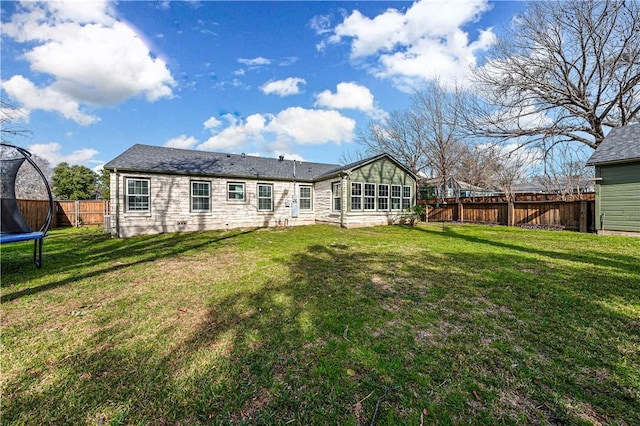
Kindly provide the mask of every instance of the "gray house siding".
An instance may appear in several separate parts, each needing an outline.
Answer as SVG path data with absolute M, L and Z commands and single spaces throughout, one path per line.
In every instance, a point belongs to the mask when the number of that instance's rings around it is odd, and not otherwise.
M 596 226 L 599 231 L 611 231 L 640 232 L 640 162 L 632 163 L 596 166 L 596 176 L 598 180 L 596 186 Z

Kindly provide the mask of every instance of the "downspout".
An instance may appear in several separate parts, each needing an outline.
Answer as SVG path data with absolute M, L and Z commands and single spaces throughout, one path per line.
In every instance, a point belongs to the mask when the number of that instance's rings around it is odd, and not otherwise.
M 116 167 L 114 170 L 116 181 L 116 202 L 115 223 L 116 235 L 119 239 L 120 237 L 119 215 L 120 213 L 120 182 L 119 175 Z

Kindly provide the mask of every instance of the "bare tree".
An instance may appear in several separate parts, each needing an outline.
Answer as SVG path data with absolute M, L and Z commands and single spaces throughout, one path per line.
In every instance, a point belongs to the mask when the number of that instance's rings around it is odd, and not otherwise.
M 3 99 L 0 99 L 0 141 L 8 143 L 13 143 L 16 137 L 25 137 L 31 135 L 31 132 L 18 124 L 20 120 L 24 115 L 22 110 Z
M 366 132 L 359 132 L 358 141 L 366 150 L 370 154 L 378 154 L 384 152 L 390 153 L 397 159 L 404 164 L 415 174 L 427 174 L 428 163 L 425 151 L 427 133 L 421 117 L 412 110 L 398 112 L 392 112 L 387 120 L 383 122 L 370 122 Z
M 604 137 L 607 128 L 621 126 L 639 119 L 640 113 L 640 2 L 607 0 L 603 1 L 549 1 L 531 2 L 525 12 L 515 19 L 488 59 L 487 64 L 476 72 L 475 78 L 478 89 L 493 108 L 481 112 L 475 111 L 474 126 L 479 135 L 505 140 L 519 139 L 520 145 L 537 144 L 545 150 L 566 142 L 577 142 L 596 149 Z
M 544 166 L 544 174 L 538 178 L 548 192 L 555 193 L 559 195 L 563 200 L 579 198 L 582 193 L 588 190 L 588 179 L 594 175 L 594 169 L 586 166 L 583 153 L 567 146 L 557 146 L 546 155 Z
M 439 178 L 441 187 L 446 188 L 450 180 L 456 178 L 461 165 L 461 158 L 466 149 L 465 138 L 469 135 L 463 125 L 464 111 L 466 107 L 466 93 L 458 86 L 449 91 L 437 80 L 430 83 L 413 95 L 413 112 L 421 126 L 421 131 L 424 136 L 422 148 L 427 161 L 427 166 L 433 175 Z M 442 195 L 446 196 L 446 189 Z
M 30 163 L 24 161 L 17 175 L 15 184 L 16 196 L 17 199 L 48 200 L 48 193 L 41 177 Z M 43 173 L 50 184 L 53 173 L 50 163 L 45 159 L 37 155 L 33 154 L 31 158 Z
M 500 150 L 494 145 L 484 144 L 478 145 L 467 145 L 461 154 L 459 167 L 457 173 L 457 178 L 467 183 L 485 190 L 497 188 L 496 174 L 500 166 Z

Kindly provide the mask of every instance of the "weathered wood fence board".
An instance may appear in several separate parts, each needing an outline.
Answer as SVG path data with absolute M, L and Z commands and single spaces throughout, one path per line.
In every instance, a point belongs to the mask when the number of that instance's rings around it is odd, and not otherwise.
M 555 228 L 587 232 L 594 231 L 595 202 L 592 194 L 585 194 L 582 200 L 563 201 L 546 194 L 543 196 L 527 196 L 512 203 L 510 212 L 510 204 L 501 197 L 494 197 L 478 198 L 475 202 L 469 199 L 457 200 L 451 200 L 439 203 L 433 200 L 421 200 L 418 202 L 426 206 L 425 220 L 430 221 L 453 221 L 518 226 L 528 226 L 548 228 Z
M 86 225 L 104 225 L 104 215 L 109 211 L 109 200 L 82 200 L 80 201 L 54 201 L 54 212 L 51 225 L 51 228 Z M 48 201 L 44 200 L 17 200 L 17 203 L 27 223 L 33 229 L 37 229 L 45 222 L 49 207 Z

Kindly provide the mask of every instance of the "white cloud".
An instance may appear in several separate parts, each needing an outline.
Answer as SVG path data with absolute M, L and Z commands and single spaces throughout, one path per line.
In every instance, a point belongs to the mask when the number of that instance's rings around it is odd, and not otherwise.
M 99 120 L 98 117 L 81 112 L 79 102 L 60 89 L 56 83 L 44 88 L 38 88 L 32 82 L 20 75 L 16 75 L 9 80 L 1 83 L 1 87 L 5 90 L 10 97 L 19 101 L 23 106 L 22 110 L 26 117 L 31 111 L 37 109 L 48 111 L 56 111 L 63 115 L 65 118 L 73 120 L 82 125 L 89 125 Z
M 253 141 L 261 139 L 261 134 L 264 129 L 266 118 L 260 114 L 256 114 L 249 116 L 245 122 L 227 114 L 226 118 L 230 120 L 233 118 L 234 120 L 230 122 L 229 126 L 212 136 L 206 141 L 196 148 L 203 150 L 231 150 L 243 147 Z
M 257 57 L 255 58 L 240 58 L 239 57 L 238 62 L 251 67 L 268 65 L 271 64 L 271 60 L 267 58 L 261 57 Z
M 330 36 L 321 45 L 340 43 L 347 40 L 351 47 L 351 58 L 355 60 L 369 62 L 371 72 L 378 77 L 392 80 L 398 88 L 408 91 L 420 86 L 426 80 L 431 80 L 439 77 L 445 84 L 464 83 L 468 80 L 469 69 L 475 67 L 477 62 L 476 54 L 486 49 L 495 42 L 495 37 L 491 29 L 481 30 L 474 42 L 469 40 L 469 34 L 462 30 L 465 25 L 477 21 L 481 15 L 491 7 L 487 0 L 453 1 L 423 0 L 415 3 L 404 12 L 394 9 L 389 9 L 380 15 L 370 18 L 355 10 L 334 28 Z
M 215 117 L 212 116 L 203 123 L 204 127 L 207 129 L 214 129 L 220 126 L 222 123 L 220 120 Z
M 283 80 L 270 81 L 261 86 L 261 91 L 265 94 L 274 94 L 278 95 L 282 97 L 286 96 L 293 95 L 300 93 L 300 84 L 306 84 L 305 80 L 301 78 L 295 78 L 291 77 Z
M 165 142 L 164 146 L 166 147 L 186 149 L 192 149 L 199 142 L 196 138 L 189 136 L 184 135 L 180 135 L 180 136 L 172 138 Z
M 353 82 L 342 82 L 337 85 L 335 94 L 328 90 L 321 92 L 316 95 L 316 105 L 322 107 L 334 109 L 353 109 L 361 111 L 375 119 L 384 119 L 387 115 L 385 112 L 375 106 L 374 97 L 368 88 Z
M 31 86 L 31 90 L 15 92 L 14 97 L 20 102 L 29 102 L 29 109 L 57 110 L 66 117 L 82 124 L 89 124 L 97 119 L 79 111 L 81 104 L 97 106 L 113 105 L 135 96 L 142 95 L 152 102 L 160 98 L 173 96 L 172 87 L 176 84 L 163 59 L 153 57 L 146 42 L 131 26 L 117 19 L 111 2 L 68 1 L 64 2 L 21 2 L 21 9 L 11 16 L 11 20 L 3 24 L 3 34 L 19 42 L 28 43 L 23 58 L 29 62 L 32 70 L 53 77 L 53 83 L 40 87 L 26 78 L 21 78 Z M 63 97 L 61 101 L 53 98 Z M 27 86 L 23 81 L 23 90 Z M 38 97 L 32 96 L 37 91 Z
M 87 148 L 75 150 L 68 154 L 63 154 L 61 151 L 62 147 L 59 143 L 51 142 L 53 143 L 39 144 L 33 144 L 28 147 L 29 151 L 36 155 L 44 158 L 49 161 L 52 167 L 62 162 L 66 162 L 71 165 L 96 162 L 92 159 L 100 152 L 94 149 Z
M 291 140 L 296 143 L 305 145 L 312 144 L 317 144 L 349 142 L 352 140 L 355 127 L 355 121 L 349 118 L 342 116 L 339 112 L 315 109 L 307 109 L 299 107 L 291 107 L 282 111 L 272 119 L 268 126 L 268 130 L 274 133 L 279 137 L 283 137 Z
M 227 127 L 219 131 L 196 148 L 206 150 L 230 150 L 241 151 L 250 145 L 275 140 L 275 146 L 286 147 L 297 144 L 303 145 L 352 142 L 355 125 L 355 120 L 342 116 L 339 112 L 317 109 L 307 109 L 299 107 L 291 107 L 280 112 L 276 115 L 268 114 L 256 114 L 249 116 L 246 120 L 242 120 L 230 114 L 224 116 L 228 123 Z

